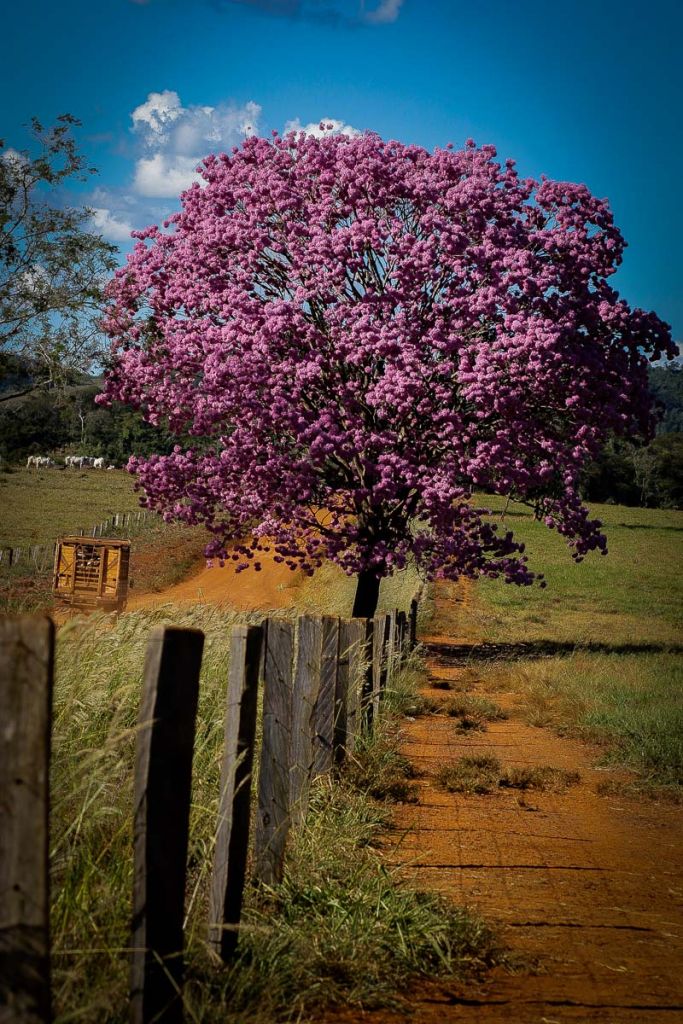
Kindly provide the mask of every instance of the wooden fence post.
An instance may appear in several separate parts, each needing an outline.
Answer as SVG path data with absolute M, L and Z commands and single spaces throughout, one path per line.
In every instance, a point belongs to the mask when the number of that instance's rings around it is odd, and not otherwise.
M 336 692 L 339 650 L 339 618 L 328 616 L 322 618 L 322 652 L 319 689 L 315 708 L 314 731 L 314 756 L 313 773 L 314 777 L 325 773 L 332 768 L 334 756 L 334 729 Z
M 0 1003 L 12 1024 L 37 1024 L 51 1020 L 49 944 L 49 884 L 48 859 L 50 734 L 53 672 L 54 626 L 48 618 L 24 618 L 0 620 L 0 755 L 0 805 L 3 819 L 0 831 Z
M 340 621 L 339 644 L 339 658 L 336 695 L 334 747 L 334 756 L 337 763 L 343 761 L 346 755 L 353 752 L 360 733 L 360 709 L 361 699 L 363 642 L 365 635 L 365 624 L 363 620 Z
M 387 616 L 388 620 L 388 636 L 386 648 L 386 679 L 388 684 L 392 681 L 395 671 L 396 650 L 397 646 L 396 641 L 396 629 L 397 609 L 392 609 Z
M 293 624 L 289 621 L 270 618 L 268 622 L 266 642 L 263 717 L 263 735 L 259 779 L 259 789 L 255 852 L 256 867 L 255 873 L 258 880 L 268 885 L 281 881 L 284 869 L 285 848 L 290 822 L 289 781 L 292 699 Z
M 398 611 L 396 619 L 397 645 L 397 667 L 400 668 L 404 661 L 406 656 L 406 642 L 407 624 L 406 613 L 402 611 Z
M 375 620 L 371 618 L 365 620 L 365 635 L 363 645 L 363 656 L 364 673 L 361 691 L 361 712 L 362 728 L 367 731 L 371 730 L 373 722 L 373 663 L 374 637 L 375 631 L 374 626 Z
M 297 655 L 294 673 L 292 701 L 292 727 L 290 753 L 291 760 L 290 779 L 290 807 L 292 824 L 298 828 L 305 819 L 307 810 L 311 776 L 314 760 L 313 744 L 315 725 L 316 704 L 320 688 L 321 667 L 323 648 L 323 624 L 321 619 L 313 616 L 301 616 L 298 621 Z
M 134 1024 L 147 1024 L 152 1021 L 176 1024 L 182 1020 L 183 946 L 183 918 L 191 788 L 192 756 L 204 635 L 200 630 L 160 627 L 152 631 L 147 648 L 136 751 L 134 802 L 134 876 L 130 1020 Z
M 373 681 L 372 694 L 373 720 L 379 713 L 380 702 L 382 691 L 386 686 L 387 670 L 386 654 L 387 640 L 388 616 L 383 615 L 374 617 L 373 625 L 372 670 L 372 677 Z
M 232 958 L 237 946 L 245 877 L 249 838 L 251 785 L 256 721 L 259 668 L 263 631 L 260 626 L 234 626 L 231 633 L 230 660 L 226 708 L 218 822 L 210 892 L 209 927 L 209 942 L 225 963 Z
M 409 622 L 409 645 L 411 651 L 417 646 L 417 627 L 418 601 L 415 597 L 411 601 L 410 605 Z

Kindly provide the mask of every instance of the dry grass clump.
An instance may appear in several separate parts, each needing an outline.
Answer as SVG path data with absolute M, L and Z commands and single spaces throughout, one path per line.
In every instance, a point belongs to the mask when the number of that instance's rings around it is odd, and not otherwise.
M 561 793 L 571 786 L 577 784 L 581 778 L 578 772 L 547 766 L 538 766 L 536 767 L 506 768 L 500 778 L 498 784 L 502 788 L 525 790 L 549 791 Z
M 468 695 L 454 697 L 443 703 L 442 711 L 450 717 L 458 718 L 471 717 L 484 722 L 490 722 L 507 720 L 508 715 L 500 706 L 486 698 Z
M 453 764 L 443 765 L 439 770 L 436 777 L 437 783 L 448 791 L 467 794 L 487 794 L 493 791 L 498 785 L 501 769 L 500 761 L 496 757 L 483 755 L 461 757 Z
M 496 757 L 488 755 L 464 756 L 454 763 L 442 766 L 437 775 L 437 783 L 450 792 L 481 795 L 491 793 L 498 789 L 536 790 L 558 792 L 564 792 L 569 786 L 580 782 L 579 773 L 548 766 L 543 766 L 516 768 L 504 768 Z
M 414 701 L 406 705 L 405 710 L 405 714 L 412 717 L 420 717 L 428 715 L 438 714 L 441 710 L 443 706 L 443 702 L 436 698 L 423 695 L 416 695 Z

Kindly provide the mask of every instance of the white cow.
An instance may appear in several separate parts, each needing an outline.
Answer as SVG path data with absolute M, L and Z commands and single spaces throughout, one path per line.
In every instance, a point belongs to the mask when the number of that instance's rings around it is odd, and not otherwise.
M 46 456 L 29 456 L 27 462 L 27 468 L 35 467 L 36 469 L 41 468 L 50 468 L 56 466 L 56 463 L 50 458 Z
M 117 467 L 114 465 L 110 465 L 106 467 L 107 471 L 112 471 L 116 470 Z
M 105 468 L 105 459 L 101 457 L 93 459 L 93 469 L 104 470 Z

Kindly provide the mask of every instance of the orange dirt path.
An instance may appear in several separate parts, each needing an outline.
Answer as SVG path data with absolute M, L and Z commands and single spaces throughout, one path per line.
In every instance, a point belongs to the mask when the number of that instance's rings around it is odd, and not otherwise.
M 130 592 L 126 607 L 127 611 L 158 606 L 170 603 L 183 605 L 212 604 L 244 611 L 263 610 L 290 607 L 296 603 L 298 590 L 306 575 L 300 570 L 291 570 L 282 564 L 275 563 L 272 554 L 262 553 L 259 559 L 264 568 L 258 572 L 251 569 L 236 574 L 234 561 L 227 562 L 222 568 L 217 564 L 212 568 L 207 568 L 204 559 L 194 574 L 178 583 L 159 592 L 138 593 L 134 590 Z
M 395 815 L 398 840 L 385 851 L 389 862 L 403 865 L 405 876 L 421 888 L 435 890 L 476 911 L 498 926 L 503 944 L 525 965 L 514 974 L 498 968 L 479 984 L 431 984 L 413 994 L 408 1020 L 421 1024 L 460 1022 L 464 1024 L 594 1024 L 650 1024 L 683 1020 L 682 950 L 683 834 L 681 808 L 596 794 L 597 781 L 610 776 L 594 767 L 599 751 L 581 742 L 560 738 L 548 730 L 530 727 L 515 717 L 515 693 L 496 693 L 495 700 L 511 714 L 508 721 L 489 723 L 486 733 L 457 734 L 452 718 L 429 716 L 405 723 L 402 749 L 423 774 L 419 787 L 419 804 L 398 806 Z M 453 795 L 435 785 L 437 768 L 466 754 L 494 754 L 504 766 L 546 765 L 580 771 L 582 782 L 563 793 L 505 790 L 482 796 Z M 448 640 L 474 639 L 457 635 L 457 604 L 468 599 L 467 591 L 444 583 L 436 588 L 437 615 L 441 623 L 453 622 Z M 439 637 L 421 637 L 430 647 L 430 677 L 456 680 L 465 670 L 450 663 Z M 382 1024 L 407 1020 L 405 1016 L 382 1011 L 355 1015 L 353 1019 Z M 448 700 L 449 693 L 427 686 L 423 693 Z M 329 1019 L 351 1022 L 344 1014 Z

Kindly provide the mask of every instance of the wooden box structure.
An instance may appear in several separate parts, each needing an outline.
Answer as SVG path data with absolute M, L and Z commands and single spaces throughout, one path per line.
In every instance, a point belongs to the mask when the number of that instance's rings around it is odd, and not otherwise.
M 130 540 L 77 537 L 62 537 L 57 543 L 53 582 L 53 593 L 59 601 L 80 609 L 97 609 L 122 611 L 127 599 L 129 574 Z

